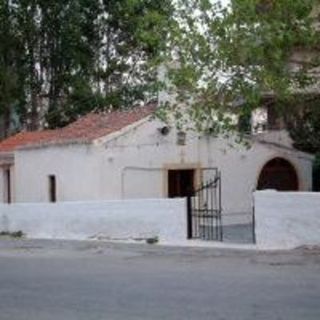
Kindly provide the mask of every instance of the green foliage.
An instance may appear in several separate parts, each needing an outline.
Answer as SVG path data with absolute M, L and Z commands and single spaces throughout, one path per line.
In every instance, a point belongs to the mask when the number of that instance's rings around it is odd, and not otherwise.
M 305 89 L 316 81 L 310 71 L 319 65 L 318 54 L 310 55 L 310 59 L 300 61 L 297 70 L 292 69 L 292 60 L 297 50 L 314 53 L 318 51 L 320 38 L 313 25 L 312 9 L 320 2 L 316 0 L 233 0 L 230 5 L 224 6 L 219 2 L 207 0 L 192 0 L 188 1 L 176 0 L 177 12 L 175 16 L 178 23 L 170 34 L 170 42 L 172 49 L 167 56 L 169 61 L 175 60 L 175 64 L 169 63 L 169 89 L 177 92 L 176 101 L 167 106 L 168 112 L 172 114 L 174 109 L 180 108 L 181 103 L 187 105 L 186 112 L 190 114 L 186 119 L 185 125 L 187 129 L 193 122 L 193 129 L 209 131 L 215 134 L 227 134 L 231 131 L 239 131 L 239 126 L 231 115 L 235 114 L 243 119 L 254 109 L 261 106 L 266 96 L 273 96 L 279 113 L 284 114 L 288 111 L 287 102 L 291 100 L 292 93 Z
M 294 142 L 294 146 L 298 149 L 307 152 L 316 154 L 320 152 L 320 97 L 317 96 L 315 97 L 296 96 L 291 100 L 289 111 L 285 114 L 285 118 L 289 131 Z
M 172 11 L 171 1 L 139 0 L 58 0 L 54 1 L 40 0 L 0 0 L 1 29 L 0 34 L 0 105 L 1 111 L 17 112 L 21 120 L 30 131 L 46 126 L 53 128 L 64 125 L 81 115 L 93 110 L 104 108 L 132 107 L 136 103 L 155 97 L 155 69 L 160 53 L 163 49 Z
M 23 65 L 23 61 L 21 57 L 23 52 L 23 48 L 21 44 L 19 35 L 16 31 L 17 27 L 17 21 L 15 18 L 15 14 L 14 9 L 11 8 L 9 4 L 9 0 L 3 1 L 0 2 L 0 76 L 0 115 L 4 121 L 6 129 L 1 135 L 6 137 L 9 133 L 11 109 L 17 106 L 22 98 L 24 97 L 21 95 L 23 83 L 23 78 L 21 72 Z

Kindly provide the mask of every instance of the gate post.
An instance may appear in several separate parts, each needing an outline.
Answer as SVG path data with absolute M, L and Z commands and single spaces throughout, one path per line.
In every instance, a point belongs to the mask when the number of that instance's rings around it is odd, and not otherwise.
M 192 202 L 191 195 L 188 195 L 187 198 L 187 239 L 191 239 L 192 237 Z

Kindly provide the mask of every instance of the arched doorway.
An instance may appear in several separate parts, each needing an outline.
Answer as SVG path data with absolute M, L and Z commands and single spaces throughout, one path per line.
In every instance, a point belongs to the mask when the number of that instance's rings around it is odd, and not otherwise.
M 288 161 L 282 158 L 275 158 L 266 163 L 261 172 L 259 177 L 257 189 L 259 190 L 268 189 L 274 189 L 280 191 L 298 191 L 299 185 L 298 181 L 298 177 L 295 169 L 292 164 Z

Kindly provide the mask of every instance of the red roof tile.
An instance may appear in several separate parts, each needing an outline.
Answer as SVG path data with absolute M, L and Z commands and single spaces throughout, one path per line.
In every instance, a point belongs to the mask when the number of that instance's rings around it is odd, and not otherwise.
M 19 147 L 46 144 L 55 144 L 77 142 L 86 143 L 120 130 L 152 114 L 155 109 L 155 104 L 143 107 L 139 107 L 126 111 L 115 111 L 108 113 L 91 113 L 85 116 L 65 127 L 60 129 L 29 132 L 22 132 L 15 135 L 4 140 L 0 143 L 0 152 L 11 152 Z
M 37 143 L 41 143 L 41 141 L 46 140 L 52 135 L 55 130 L 48 130 L 46 131 L 25 132 L 21 132 L 4 140 L 0 143 L 0 152 L 10 152 L 21 146 L 26 145 Z

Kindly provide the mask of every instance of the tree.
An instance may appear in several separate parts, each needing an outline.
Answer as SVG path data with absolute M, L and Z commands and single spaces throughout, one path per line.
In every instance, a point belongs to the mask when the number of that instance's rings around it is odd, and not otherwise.
M 24 64 L 26 69 L 24 89 L 27 102 L 20 110 L 22 121 L 26 123 L 29 130 L 36 130 L 48 122 L 50 126 L 54 127 L 62 123 L 65 119 L 65 111 L 70 107 L 67 103 L 69 95 L 74 89 L 75 84 L 81 81 L 89 83 L 92 72 L 96 49 L 95 45 L 98 33 L 95 27 L 95 18 L 98 14 L 98 1 L 70 0 L 64 1 L 59 0 L 52 2 L 41 0 L 19 0 L 17 4 L 18 19 L 24 50 Z
M 291 104 L 290 112 L 285 115 L 285 119 L 288 127 L 288 129 L 294 142 L 294 146 L 298 149 L 307 152 L 316 154 L 320 152 L 320 96 L 310 96 L 306 97 L 302 96 L 303 97 L 296 97 L 295 103 Z
M 68 96 L 67 103 L 70 107 L 66 111 L 69 122 L 80 115 L 92 110 L 111 108 L 131 108 L 140 103 L 144 103 L 155 98 L 157 94 L 157 67 L 160 55 L 166 44 L 166 34 L 171 22 L 172 10 L 171 0 L 158 1 L 154 0 L 126 0 L 122 1 L 112 0 L 99 1 L 99 13 L 96 17 L 97 38 L 94 46 L 95 50 L 94 64 L 89 75 L 89 81 L 82 82 L 80 77 L 76 77 L 73 89 Z
M 308 95 L 302 95 L 296 96 L 294 102 L 291 103 L 289 112 L 287 112 L 284 116 L 289 132 L 293 140 L 294 147 L 302 151 L 314 154 L 315 158 L 313 165 L 313 191 L 320 191 L 320 98 L 318 94 L 314 95 L 306 94 Z
M 128 107 L 140 100 L 145 100 L 145 93 L 150 93 L 150 84 L 153 84 L 156 79 L 156 70 L 159 54 L 165 47 L 166 32 L 170 24 L 172 12 L 171 0 L 160 1 L 126 0 L 122 1 L 112 0 L 104 0 L 102 11 L 104 13 L 100 20 L 102 39 L 102 45 L 100 51 L 100 63 L 97 72 L 97 76 L 101 92 L 112 106 L 117 107 Z
M 0 136 L 5 137 L 10 134 L 11 122 L 11 117 L 14 110 L 21 100 L 23 100 L 22 78 L 21 74 L 22 68 L 22 61 L 21 57 L 23 52 L 23 48 L 17 30 L 18 26 L 14 8 L 10 7 L 10 0 L 4 0 L 0 2 L 0 84 L 0 115 L 2 118 L 3 124 Z
M 121 1 L 113 0 L 99 1 L 99 13 L 96 18 L 97 37 L 95 47 L 94 65 L 89 76 L 89 81 L 82 82 L 80 77 L 76 77 L 73 89 L 68 96 L 67 103 L 70 107 L 66 109 L 67 121 L 69 122 L 80 115 L 92 110 L 127 108 L 131 108 L 136 105 L 156 98 L 157 90 L 157 76 L 156 72 L 160 54 L 166 45 L 166 32 L 170 24 L 172 12 L 171 0 L 160 1 L 128 0 Z
M 179 119 L 180 126 L 183 117 L 185 127 L 189 128 L 191 122 L 194 129 L 215 134 L 227 134 L 231 131 L 239 131 L 237 118 L 247 118 L 254 109 L 263 105 L 266 98 L 272 97 L 275 108 L 280 116 L 288 113 L 297 93 L 302 92 L 314 85 L 316 80 L 312 71 L 319 66 L 319 57 L 318 53 L 320 37 L 314 23 L 313 9 L 317 6 L 319 0 L 234 0 L 227 6 L 208 0 L 194 0 L 186 2 L 177 0 L 177 15 L 178 27 L 171 32 L 171 44 L 174 49 L 168 55 L 169 60 L 175 59 L 175 66 L 169 69 L 169 85 L 177 94 L 174 102 L 166 106 L 168 114 L 175 114 Z M 183 114 L 179 108 L 181 102 L 188 105 Z
M 1 104 L 4 110 L 12 108 L 16 111 L 27 130 L 37 130 L 47 126 L 51 128 L 63 126 L 80 116 L 93 110 L 109 108 L 131 107 L 138 103 L 155 97 L 156 79 L 156 62 L 165 44 L 166 31 L 171 18 L 172 8 L 170 0 L 161 1 L 145 0 L 58 0 L 54 1 L 40 0 L 0 0 L 0 6 L 3 26 L 0 35 L 4 39 L 0 46 L 0 54 L 3 58 L 0 63 L 6 71 L 0 70 L 0 77 L 5 86 L 0 86 L 0 97 L 8 99 Z M 8 59 L 13 60 L 8 64 Z M 17 99 L 22 102 L 17 104 Z

